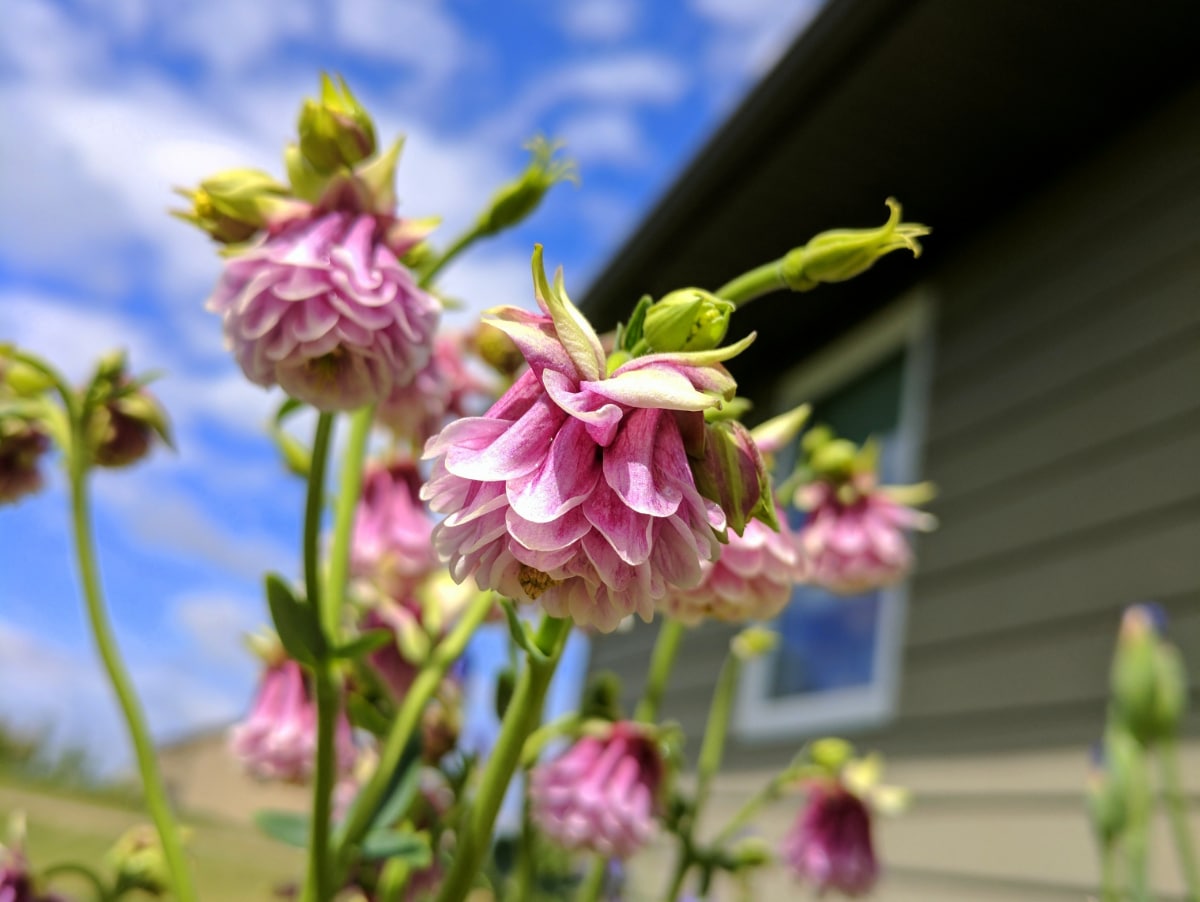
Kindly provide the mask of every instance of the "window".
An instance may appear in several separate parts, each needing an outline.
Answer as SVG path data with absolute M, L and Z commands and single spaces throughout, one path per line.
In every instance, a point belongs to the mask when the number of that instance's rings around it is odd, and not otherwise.
M 774 653 L 749 663 L 739 688 L 736 728 L 741 738 L 766 740 L 876 725 L 888 719 L 895 710 L 907 593 L 907 583 L 847 599 L 811 586 L 797 586 L 790 603 L 774 624 L 781 639 Z M 859 442 L 872 435 L 880 442 L 883 483 L 906 483 L 919 481 L 918 454 L 924 427 L 930 353 L 930 306 L 926 298 L 915 294 L 893 306 L 783 377 L 779 398 L 781 411 L 807 400 L 814 404 L 812 423 L 827 423 L 843 436 Z M 778 463 L 785 474 L 792 470 L 795 448 Z M 803 521 L 803 513 L 787 511 L 793 526 Z

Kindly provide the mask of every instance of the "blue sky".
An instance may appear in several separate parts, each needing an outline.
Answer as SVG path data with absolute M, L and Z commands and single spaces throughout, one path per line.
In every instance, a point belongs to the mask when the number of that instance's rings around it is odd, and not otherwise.
M 476 310 L 501 303 L 529 305 L 528 257 L 534 241 L 544 242 L 549 263 L 565 265 L 568 289 L 577 296 L 684 163 L 809 19 L 817 0 L 583 0 L 559 4 L 481 0 L 73 0 L 8 0 L 0 43 L 0 105 L 8 122 L 0 179 L 0 340 L 13 340 L 56 361 L 75 380 L 104 349 L 127 346 L 135 370 L 162 368 L 168 374 L 155 388 L 173 416 L 180 448 L 132 471 L 98 474 L 94 483 L 103 573 L 120 639 L 159 737 L 228 722 L 246 705 L 257 669 L 238 637 L 266 620 L 259 588 L 263 570 L 295 571 L 301 487 L 281 472 L 260 428 L 279 398 L 246 383 L 221 346 L 219 321 L 202 309 L 220 265 L 204 237 L 166 215 L 172 185 L 187 185 L 220 168 L 250 164 L 281 175 L 279 157 L 302 97 L 314 92 L 319 69 L 342 72 L 375 116 L 382 140 L 408 135 L 397 181 L 403 215 L 444 217 L 441 236 L 450 237 L 470 221 L 493 188 L 523 167 L 522 142 L 537 132 L 565 139 L 581 170 L 582 185 L 558 189 L 529 224 L 482 247 L 447 274 L 441 285 Z M 55 728 L 60 739 L 85 740 L 103 762 L 120 761 L 126 749 L 85 633 L 68 554 L 65 499 L 56 473 L 49 491 L 15 508 L 0 508 L 0 720 Z

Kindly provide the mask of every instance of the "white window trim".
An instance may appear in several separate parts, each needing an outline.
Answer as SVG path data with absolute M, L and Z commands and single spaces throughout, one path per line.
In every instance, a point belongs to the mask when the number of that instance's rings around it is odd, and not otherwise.
M 926 425 L 932 369 L 933 299 L 929 291 L 920 286 L 860 326 L 790 371 L 782 379 L 782 389 L 778 394 L 780 410 L 787 410 L 805 401 L 817 401 L 886 359 L 900 349 L 906 350 L 897 438 L 897 479 L 904 484 L 920 480 L 920 457 Z M 775 662 L 773 654 L 748 662 L 740 680 L 734 727 L 739 738 L 748 742 L 777 740 L 831 731 L 863 729 L 882 725 L 895 716 L 909 588 L 907 580 L 882 592 L 873 672 L 879 676 L 868 686 L 842 689 L 793 698 L 771 698 L 767 689 Z

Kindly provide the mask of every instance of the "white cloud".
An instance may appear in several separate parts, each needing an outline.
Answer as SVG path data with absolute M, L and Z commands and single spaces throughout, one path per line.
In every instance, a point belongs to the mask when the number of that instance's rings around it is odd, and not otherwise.
M 317 26 L 316 6 L 308 0 L 187 0 L 172 7 L 171 15 L 164 17 L 167 46 L 184 50 L 201 58 L 211 67 L 224 73 L 235 73 L 272 59 L 272 51 L 287 40 L 311 35 Z
M 761 76 L 771 68 L 824 4 L 824 0 L 743 0 L 691 0 L 694 10 L 717 26 L 719 32 L 707 55 L 707 68 L 727 90 L 745 86 L 747 76 Z
M 267 622 L 267 615 L 261 602 L 218 593 L 200 592 L 185 595 L 175 600 L 172 607 L 172 618 L 196 648 L 208 661 L 243 675 L 252 676 L 257 669 L 253 657 L 246 649 L 243 642 L 245 635 Z
M 334 6 L 335 29 L 340 42 L 349 49 L 393 63 L 400 63 L 412 67 L 417 78 L 427 89 L 434 90 L 461 67 L 473 52 L 473 48 L 456 21 L 439 3 L 426 0 L 339 0 Z
M 464 302 L 464 309 L 447 312 L 446 323 L 452 327 L 464 328 L 475 322 L 482 311 L 494 306 L 509 305 L 531 310 L 536 307 L 533 295 L 530 258 L 527 252 L 503 252 L 489 251 L 485 249 L 462 258 L 449 268 L 439 282 L 439 287 L 450 297 Z
M 564 30 L 571 37 L 581 41 L 616 41 L 629 36 L 637 27 L 640 9 L 635 0 L 577 0 L 561 5 L 561 23 Z
M 649 160 L 648 143 L 631 111 L 624 109 L 586 110 L 573 115 L 562 122 L 556 131 L 566 142 L 571 156 L 582 164 L 595 163 L 637 168 Z

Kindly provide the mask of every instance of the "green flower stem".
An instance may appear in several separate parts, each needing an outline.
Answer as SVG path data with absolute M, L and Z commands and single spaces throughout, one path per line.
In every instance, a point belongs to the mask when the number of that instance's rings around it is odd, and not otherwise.
M 634 719 L 640 722 L 653 723 L 657 718 L 666 687 L 684 634 L 684 628 L 681 622 L 673 618 L 665 617 L 659 630 L 655 643 L 648 672 L 646 686 L 643 696 L 635 710 Z
M 473 806 L 466 811 L 463 827 L 459 832 L 454 862 L 437 898 L 437 902 L 462 902 L 481 870 L 497 814 L 519 760 L 526 739 L 538 726 L 546 693 L 570 632 L 570 620 L 545 616 L 535 641 L 542 655 L 527 654 L 527 664 L 516 685 L 495 746 L 490 753 Z
M 1197 864 L 1196 849 L 1191 833 L 1178 756 L 1178 743 L 1172 739 L 1162 743 L 1159 748 L 1164 784 L 1164 793 L 1180 866 L 1187 893 L 1188 902 L 1200 902 L 1200 869 Z
M 342 465 L 334 515 L 334 528 L 328 561 L 328 575 L 321 607 L 321 623 L 327 639 L 336 645 L 339 640 L 342 610 L 344 605 L 349 573 L 350 550 L 352 542 L 354 518 L 361 493 L 367 447 L 374 419 L 374 406 L 367 406 L 355 412 L 351 417 L 349 434 Z
M 332 809 L 332 796 L 336 779 L 335 732 L 340 696 L 332 663 L 322 657 L 312 667 L 317 712 L 316 735 L 316 756 L 314 772 L 307 878 L 303 895 L 304 902 L 323 902 L 332 897 L 334 889 L 330 865 L 330 825 Z M 312 450 L 312 457 L 308 480 L 303 533 L 303 561 L 307 601 L 325 629 L 326 619 L 323 613 L 319 558 L 319 540 L 324 498 L 325 478 L 334 424 L 334 414 L 323 412 L 318 417 Z
M 451 245 L 420 275 L 420 287 L 427 288 L 434 282 L 435 278 L 445 267 L 484 235 L 478 226 L 474 226 L 457 237 Z
M 676 902 L 683 890 L 688 872 L 695 860 L 688 845 L 678 859 L 667 894 L 664 898 L 664 902 Z
M 197 898 L 177 825 L 174 819 L 144 714 L 119 652 L 102 596 L 92 534 L 87 482 L 89 462 L 84 423 L 73 400 L 69 406 L 71 425 L 71 446 L 66 450 L 71 499 L 74 545 L 92 635 L 110 682 L 118 700 L 134 750 L 148 810 L 157 830 L 170 877 L 171 888 L 177 902 L 196 902 Z
M 755 299 L 787 288 L 782 271 L 782 258 L 762 265 L 739 276 L 722 286 L 713 293 L 739 307 Z
M 755 816 L 763 805 L 779 797 L 780 792 L 788 779 L 787 771 L 775 776 L 742 806 L 716 836 L 713 841 L 714 847 L 719 847 L 730 839 Z
M 530 815 L 528 795 L 523 804 L 520 842 L 518 846 L 511 899 L 524 900 L 533 898 L 536 873 L 536 865 L 534 853 L 535 834 Z M 527 767 L 524 772 L 525 779 L 529 780 L 529 770 Z
M 337 860 L 339 873 L 349 866 L 356 845 L 366 834 L 382 802 L 390 781 L 414 732 L 419 726 L 422 713 L 449 669 L 462 654 L 468 642 L 493 607 L 494 599 L 490 593 L 480 593 L 471 603 L 446 637 L 434 649 L 429 660 L 418 674 L 403 701 L 380 753 L 379 765 L 363 787 L 342 831 L 337 846 Z
M 115 890 L 108 888 L 100 877 L 95 871 L 83 864 L 72 862 L 55 864 L 42 870 L 39 877 L 44 880 L 50 880 L 61 875 L 75 875 L 83 877 L 92 886 L 97 902 L 108 902 L 116 898 Z
M 1130 898 L 1135 902 L 1152 902 L 1148 876 L 1148 853 L 1151 804 L 1151 794 L 1147 756 L 1143 754 L 1139 758 L 1133 780 L 1136 785 L 1130 790 L 1128 801 L 1129 815 L 1124 841 L 1127 869 L 1130 885 Z
M 1117 864 L 1118 860 L 1116 844 L 1110 841 L 1100 843 L 1101 869 L 1101 877 L 1100 898 L 1101 902 L 1120 902 L 1121 897 L 1117 881 Z
M 603 889 L 609 860 L 603 856 L 595 856 L 586 876 L 580 885 L 580 889 L 577 898 L 577 902 L 596 902 L 600 899 Z

